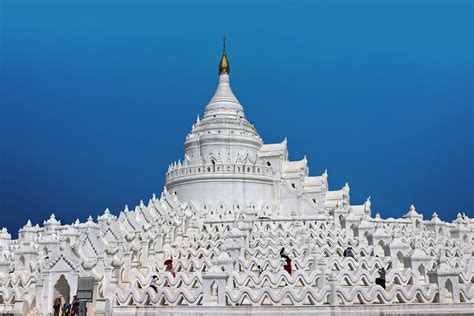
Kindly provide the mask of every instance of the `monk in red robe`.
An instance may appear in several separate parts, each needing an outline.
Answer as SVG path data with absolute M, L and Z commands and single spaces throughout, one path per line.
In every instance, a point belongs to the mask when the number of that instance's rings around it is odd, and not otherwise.
M 291 263 L 291 259 L 287 257 L 286 260 L 286 264 L 284 266 L 285 271 L 289 272 L 287 273 L 291 275 L 292 271 Z
M 166 265 L 165 271 L 171 272 L 170 273 L 174 276 L 172 277 L 176 277 L 176 273 L 173 269 L 173 260 L 171 259 L 167 259 L 164 263 L 165 267 Z

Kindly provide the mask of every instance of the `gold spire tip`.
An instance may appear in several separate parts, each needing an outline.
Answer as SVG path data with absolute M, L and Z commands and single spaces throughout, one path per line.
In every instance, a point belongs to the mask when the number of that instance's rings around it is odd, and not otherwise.
M 226 74 L 230 74 L 230 65 L 227 57 L 226 46 L 226 38 L 224 35 L 223 42 L 223 52 L 219 65 L 219 75 Z

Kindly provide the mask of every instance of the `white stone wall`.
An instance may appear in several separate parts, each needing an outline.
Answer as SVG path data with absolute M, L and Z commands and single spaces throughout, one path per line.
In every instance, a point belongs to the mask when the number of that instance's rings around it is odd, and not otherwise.
M 176 185 L 171 188 L 176 192 L 179 199 L 184 196 L 189 200 L 194 202 L 194 204 L 202 209 L 204 205 L 211 204 L 216 204 L 222 201 L 240 202 L 243 206 L 253 203 L 260 206 L 270 201 L 270 205 L 274 205 L 276 198 L 274 193 L 276 184 L 271 181 L 257 177 L 249 177 L 245 179 L 240 178 L 237 180 L 230 178 L 216 176 L 203 179 Z

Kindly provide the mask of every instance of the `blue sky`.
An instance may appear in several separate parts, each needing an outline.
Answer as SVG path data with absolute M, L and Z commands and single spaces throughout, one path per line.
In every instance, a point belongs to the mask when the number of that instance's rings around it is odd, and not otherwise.
M 15 233 L 29 219 L 39 224 L 53 212 L 64 223 L 99 215 L 107 207 L 117 214 L 127 204 L 131 207 L 163 189 L 165 171 L 170 161 L 181 158 L 184 139 L 197 115 L 201 113 L 215 90 L 223 34 L 227 34 L 232 88 L 266 143 L 289 140 L 290 159 L 298 160 L 307 154 L 311 175 L 318 175 L 328 168 L 330 189 L 337 189 L 350 182 L 352 204 L 360 204 L 371 194 L 373 211 L 385 217 L 403 215 L 412 202 L 428 219 L 435 210 L 443 219 L 452 220 L 460 210 L 474 217 L 473 6 L 471 1 L 305 1 L 216 2 L 100 1 L 43 1 L 3 0 L 0 5 L 1 46 L 0 51 L 0 206 L 2 213 L 0 224 Z

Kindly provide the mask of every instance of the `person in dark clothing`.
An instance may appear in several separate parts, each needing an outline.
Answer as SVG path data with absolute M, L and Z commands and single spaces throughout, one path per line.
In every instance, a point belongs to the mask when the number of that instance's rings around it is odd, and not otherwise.
M 257 265 L 258 276 L 260 276 L 263 271 L 263 270 L 260 265 Z
M 386 278 L 386 272 L 384 268 L 383 267 L 378 270 L 379 276 L 376 278 L 375 283 L 381 286 L 385 289 L 386 289 L 386 281 L 385 276 Z
M 72 307 L 72 311 L 74 314 L 75 315 L 79 315 L 79 310 L 80 304 L 77 298 L 77 295 L 75 295 L 73 296 Z
M 61 299 L 60 297 L 56 297 L 53 303 L 53 314 L 54 316 L 58 316 L 60 315 L 61 303 Z
M 151 280 L 150 283 L 150 287 L 154 289 L 156 293 L 158 290 L 157 284 L 158 278 L 156 275 L 153 275 Z
M 282 247 L 280 251 L 280 257 L 287 259 L 289 259 L 289 257 L 286 252 L 284 247 Z
M 352 251 L 352 247 L 348 246 L 350 247 L 348 247 L 344 250 L 343 255 L 345 257 L 350 257 L 354 258 L 354 255 Z
M 63 306 L 63 310 L 62 315 L 65 316 L 69 316 L 71 315 L 70 311 L 71 313 L 71 304 L 69 302 L 65 302 Z

